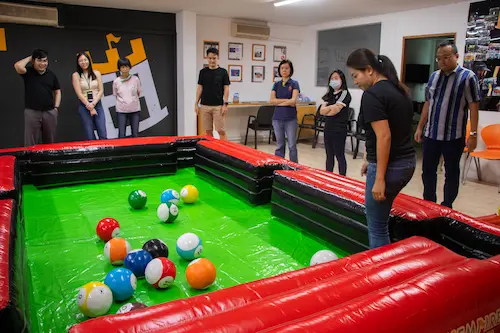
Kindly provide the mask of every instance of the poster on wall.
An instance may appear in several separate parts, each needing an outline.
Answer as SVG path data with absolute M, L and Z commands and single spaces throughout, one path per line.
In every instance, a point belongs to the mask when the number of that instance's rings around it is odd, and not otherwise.
M 203 54 L 204 59 L 206 59 L 208 58 L 207 51 L 212 48 L 214 48 L 218 50 L 220 53 L 219 42 L 217 41 L 204 41 Z
M 500 111 L 500 82 L 498 78 L 500 71 L 500 20 L 499 16 L 500 8 L 500 0 L 492 0 L 488 1 L 483 1 L 470 4 L 466 35 L 466 41 L 464 59 L 464 67 L 471 69 L 475 72 L 479 80 L 481 95 L 482 98 L 480 108 L 481 110 Z
M 287 59 L 287 48 L 283 46 L 274 46 L 273 53 L 273 58 L 274 62 L 280 62 Z
M 252 82 L 264 82 L 265 78 L 265 66 L 252 66 Z
M 231 60 L 242 60 L 243 56 L 243 43 L 234 43 L 230 42 L 229 44 L 228 42 L 228 59 Z
M 243 73 L 243 67 L 240 65 L 229 65 L 228 68 L 229 77 L 231 82 L 242 82 L 243 78 L 242 79 Z
M 1 88 L 0 100 L 3 120 L 0 124 L 0 140 L 2 148 L 22 146 L 24 127 L 24 89 L 23 80 L 13 68 L 13 64 L 31 54 L 34 49 L 41 48 L 48 52 L 49 69 L 55 73 L 61 86 L 62 102 L 59 109 L 56 136 L 56 142 L 64 142 L 85 140 L 85 134 L 78 110 L 79 101 L 74 91 L 71 79 L 72 73 L 76 71 L 76 54 L 84 51 L 90 58 L 94 69 L 101 72 L 103 80 L 104 94 L 101 100 L 105 114 L 107 134 L 108 138 L 116 138 L 118 134 L 118 125 L 115 105 L 116 99 L 112 92 L 113 81 L 120 75 L 117 66 L 118 58 L 127 57 L 132 65 L 131 74 L 137 75 L 141 83 L 139 136 L 172 135 L 177 134 L 177 126 L 175 104 L 175 55 L 175 35 L 165 35 L 87 30 L 83 38 L 74 38 L 80 31 L 67 28 L 61 29 L 47 27 L 6 24 L 1 26 L 6 36 L 6 49 L 0 52 L 0 70 L 3 82 L 9 82 Z M 129 125 L 125 133 L 130 136 L 131 130 Z M 17 135 L 7 135 L 13 131 Z

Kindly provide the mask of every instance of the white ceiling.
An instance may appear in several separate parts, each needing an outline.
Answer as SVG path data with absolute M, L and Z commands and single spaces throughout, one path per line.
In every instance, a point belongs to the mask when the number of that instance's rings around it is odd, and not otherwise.
M 275 8 L 272 3 L 279 0 L 139 0 L 57 0 L 56 2 L 71 4 L 151 11 L 175 13 L 184 10 L 193 11 L 202 15 L 246 19 L 255 19 L 282 24 L 303 26 L 344 19 L 382 14 L 460 2 L 460 0 L 306 0 L 290 5 Z

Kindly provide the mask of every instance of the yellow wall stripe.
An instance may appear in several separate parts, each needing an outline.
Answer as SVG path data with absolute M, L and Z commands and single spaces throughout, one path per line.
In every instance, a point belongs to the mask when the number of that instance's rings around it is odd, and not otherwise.
M 6 39 L 5 32 L 5 28 L 0 28 L 0 51 L 7 51 Z

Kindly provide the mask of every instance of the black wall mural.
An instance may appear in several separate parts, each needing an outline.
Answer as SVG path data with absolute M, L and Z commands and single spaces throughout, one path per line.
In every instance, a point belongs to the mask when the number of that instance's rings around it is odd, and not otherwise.
M 112 82 L 119 74 L 116 63 L 119 57 L 128 57 L 133 66 L 131 72 L 140 78 L 142 86 L 140 136 L 177 135 L 175 14 L 167 14 L 61 5 L 59 11 L 61 28 L 6 24 L 0 24 L 0 34 L 4 33 L 5 41 L 5 49 L 0 51 L 0 143 L 0 148 L 23 146 L 24 118 L 24 89 L 23 80 L 15 71 L 13 67 L 15 62 L 31 54 L 33 49 L 40 48 L 49 51 L 49 67 L 58 77 L 62 91 L 62 101 L 59 113 L 57 135 L 57 142 L 84 140 L 84 134 L 77 108 L 78 100 L 71 85 L 71 75 L 76 69 L 76 53 L 83 51 L 91 56 L 93 67 L 103 73 L 104 95 L 102 101 L 106 116 L 106 125 L 109 139 L 117 137 L 117 125 L 115 107 L 115 99 L 112 95 Z

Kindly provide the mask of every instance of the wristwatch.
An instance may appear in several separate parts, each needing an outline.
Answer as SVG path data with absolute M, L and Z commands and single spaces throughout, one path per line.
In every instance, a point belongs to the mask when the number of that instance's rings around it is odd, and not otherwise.
M 469 134 L 469 136 L 476 137 L 477 137 L 477 131 L 471 131 Z
M 228 102 L 224 102 L 224 105 L 227 106 L 228 106 Z

